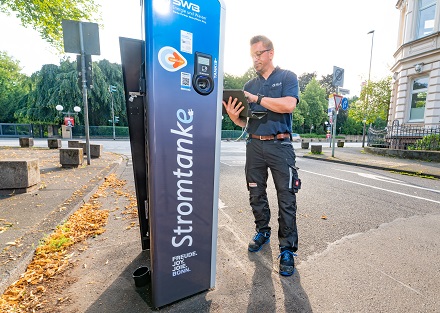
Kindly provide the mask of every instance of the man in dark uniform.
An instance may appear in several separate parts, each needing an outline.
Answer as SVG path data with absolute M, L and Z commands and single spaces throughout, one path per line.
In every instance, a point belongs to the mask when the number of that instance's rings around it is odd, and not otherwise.
M 244 108 L 238 100 L 230 98 L 228 102 L 223 102 L 226 111 L 233 122 L 241 127 L 245 127 L 249 135 L 246 144 L 246 164 L 245 168 L 247 185 L 250 195 L 250 203 L 255 219 L 256 233 L 248 247 L 249 252 L 258 252 L 264 244 L 270 242 L 271 228 L 269 224 L 271 215 L 266 191 L 269 167 L 277 190 L 278 206 L 278 221 L 279 225 L 278 234 L 280 252 L 280 274 L 286 276 L 292 275 L 294 271 L 294 257 L 298 247 L 298 235 L 296 221 L 296 193 L 300 187 L 300 182 L 295 164 L 295 155 L 291 140 L 292 122 L 292 113 L 299 101 L 299 90 L 297 77 L 293 72 L 273 66 L 274 48 L 272 43 L 266 36 L 255 36 L 250 41 L 250 50 L 257 76 L 246 83 L 243 90 L 253 112 L 259 112 L 260 119 L 251 118 L 246 121 L 241 119 L 239 115 Z

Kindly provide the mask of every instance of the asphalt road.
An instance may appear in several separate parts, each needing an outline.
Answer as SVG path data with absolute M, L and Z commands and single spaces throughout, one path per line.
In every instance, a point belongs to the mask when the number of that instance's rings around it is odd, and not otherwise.
M 308 303 L 314 312 L 366 312 L 370 311 L 395 312 L 440 312 L 440 297 L 438 293 L 440 286 L 440 249 L 436 239 L 440 234 L 439 226 L 440 198 L 440 182 L 413 176 L 406 176 L 383 171 L 301 158 L 302 151 L 298 149 L 297 164 L 303 187 L 298 194 L 298 213 L 299 247 L 297 260 L 298 278 L 301 274 L 301 288 L 296 294 L 307 294 L 305 309 Z M 222 143 L 220 195 L 222 205 L 220 212 L 230 221 L 227 225 L 235 237 L 241 238 L 243 250 L 253 233 L 252 217 L 247 200 L 244 177 L 245 145 L 237 143 Z M 271 254 L 267 255 L 266 262 L 276 268 L 277 241 L 275 236 L 271 241 Z M 269 176 L 269 201 L 276 209 L 276 200 L 274 186 Z M 273 229 L 277 229 L 276 217 L 271 222 Z

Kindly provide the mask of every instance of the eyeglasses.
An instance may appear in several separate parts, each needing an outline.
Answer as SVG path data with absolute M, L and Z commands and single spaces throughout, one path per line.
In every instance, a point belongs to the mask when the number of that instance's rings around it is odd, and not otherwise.
M 261 55 L 265 53 L 266 52 L 273 50 L 271 49 L 265 49 L 267 50 L 258 51 L 252 54 L 251 55 L 252 58 L 255 58 L 260 59 Z

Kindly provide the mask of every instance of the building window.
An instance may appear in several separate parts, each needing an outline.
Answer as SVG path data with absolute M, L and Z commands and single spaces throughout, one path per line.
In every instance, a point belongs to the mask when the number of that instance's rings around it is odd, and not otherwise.
M 436 10 L 436 0 L 419 0 L 418 21 L 416 39 L 426 36 L 430 34 L 434 31 L 434 26 Z
M 427 96 L 429 76 L 424 77 L 420 77 L 414 80 L 412 86 L 411 102 L 410 115 L 410 120 L 424 120 L 424 114 Z

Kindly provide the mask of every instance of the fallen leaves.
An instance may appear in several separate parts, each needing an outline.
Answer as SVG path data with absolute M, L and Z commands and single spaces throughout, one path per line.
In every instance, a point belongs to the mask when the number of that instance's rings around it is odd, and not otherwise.
M 91 199 L 70 216 L 66 222 L 55 229 L 53 233 L 42 240 L 40 245 L 36 249 L 33 259 L 26 270 L 20 277 L 20 278 L 9 287 L 0 298 L 0 312 L 23 312 L 34 311 L 43 308 L 45 303 L 41 299 L 46 291 L 44 284 L 66 270 L 69 267 L 70 261 L 75 252 L 69 250 L 73 245 L 84 241 L 88 238 L 102 234 L 105 230 L 104 226 L 107 222 L 109 211 L 101 209 L 102 204 L 97 200 L 101 197 L 106 197 L 106 190 L 111 190 L 116 187 L 124 186 L 126 182 L 117 179 L 115 174 L 110 174 Z M 11 246 L 20 244 L 17 241 L 6 243 Z M 63 302 L 68 298 L 62 299 L 60 297 L 59 302 Z M 0 220 L 4 227 L 6 221 Z M 8 227 L 13 227 L 9 222 Z
M 4 219 L 0 219 L 0 234 L 4 232 L 13 227 L 13 223 L 8 222 Z

